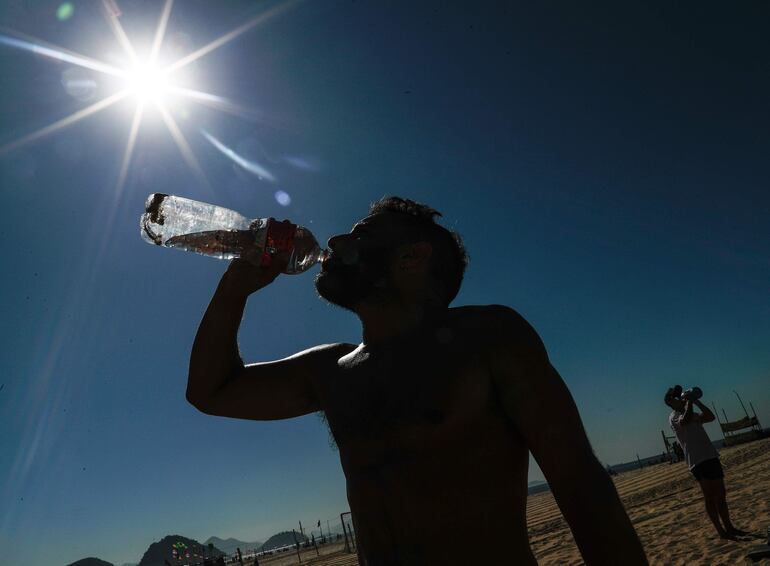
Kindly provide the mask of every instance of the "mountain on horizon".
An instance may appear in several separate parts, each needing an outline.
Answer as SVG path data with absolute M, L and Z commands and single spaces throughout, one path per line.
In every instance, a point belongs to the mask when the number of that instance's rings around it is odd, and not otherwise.
M 182 549 L 182 556 L 186 556 L 188 552 L 191 559 L 204 557 L 204 552 L 206 557 L 210 556 L 208 546 L 197 541 L 180 535 L 168 535 L 157 542 L 153 542 L 144 554 L 138 566 L 165 566 L 165 562 L 175 563 L 173 553 L 174 545 Z M 218 557 L 226 554 L 214 546 L 213 553 L 213 557 Z
M 93 557 L 87 557 L 74 562 L 66 566 L 114 566 L 113 564 L 103 560 Z
M 303 543 L 310 540 L 308 537 L 300 533 L 296 533 L 291 531 L 283 531 L 270 537 L 262 546 L 261 550 L 270 550 L 272 549 L 295 544 L 295 533 L 296 535 L 296 542 Z
M 254 549 L 260 550 L 264 544 L 258 541 L 252 542 L 247 542 L 232 538 L 222 539 L 215 536 L 211 536 L 205 541 L 204 545 L 212 544 L 225 553 L 231 555 L 235 554 L 239 547 L 244 554 L 248 548 L 250 550 Z

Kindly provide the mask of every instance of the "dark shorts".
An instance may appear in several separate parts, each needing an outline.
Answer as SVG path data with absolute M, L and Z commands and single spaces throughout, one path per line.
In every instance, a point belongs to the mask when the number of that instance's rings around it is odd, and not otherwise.
M 715 480 L 724 478 L 723 470 L 719 458 L 713 458 L 702 462 L 695 466 L 690 470 L 697 481 L 704 479 L 711 480 Z

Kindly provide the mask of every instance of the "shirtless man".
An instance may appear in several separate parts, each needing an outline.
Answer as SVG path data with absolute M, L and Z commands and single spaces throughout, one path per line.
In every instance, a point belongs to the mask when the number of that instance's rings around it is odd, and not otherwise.
M 203 412 L 212 415 L 258 420 L 285 419 L 323 410 L 338 447 L 357 536 L 360 563 L 369 566 L 411 565 L 536 564 L 528 542 L 526 519 L 528 451 L 538 460 L 587 564 L 646 564 L 645 554 L 607 473 L 593 453 L 571 394 L 552 365 L 536 332 L 519 314 L 504 305 L 448 308 L 459 289 L 467 259 L 459 237 L 434 222 L 436 210 L 392 196 L 373 205 L 368 216 L 357 223 L 350 233 L 332 237 L 315 287 L 323 299 L 356 313 L 362 324 L 361 344 L 334 343 L 315 347 L 281 360 L 245 365 L 239 354 L 236 335 L 248 296 L 273 281 L 284 266 L 279 260 L 268 268 L 256 267 L 244 260 L 234 260 L 220 282 L 198 330 L 191 356 L 187 400 Z

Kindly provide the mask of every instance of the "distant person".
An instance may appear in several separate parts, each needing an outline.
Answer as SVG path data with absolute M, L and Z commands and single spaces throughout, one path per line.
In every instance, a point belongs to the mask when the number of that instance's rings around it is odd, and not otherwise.
M 682 461 L 684 458 L 684 452 L 681 445 L 677 441 L 673 441 L 672 448 L 674 453 L 676 457 L 676 462 Z
M 233 260 L 223 277 L 200 324 L 191 355 L 187 399 L 202 412 L 212 415 L 258 420 L 286 419 L 323 410 L 339 450 L 356 534 L 360 563 L 367 566 L 398 565 L 537 564 L 529 545 L 526 520 L 528 450 L 538 462 L 588 564 L 646 564 L 645 553 L 606 471 L 593 453 L 574 402 L 534 329 L 511 308 L 496 305 L 449 308 L 461 285 L 467 259 L 460 237 L 433 221 L 440 214 L 425 205 L 393 196 L 377 202 L 349 233 L 332 237 L 328 242 L 329 252 L 314 283 L 321 298 L 357 314 L 362 324 L 361 344 L 333 343 L 314 347 L 281 360 L 244 365 L 238 350 L 237 333 L 248 296 L 274 281 L 287 262 L 277 258 L 269 268 L 256 267 L 245 260 Z M 262 333 L 276 332 L 270 320 L 262 320 Z M 456 544 L 480 540 L 506 541 L 506 544 Z
M 719 536 L 724 539 L 731 539 L 747 533 L 734 527 L 730 519 L 724 482 L 724 475 L 718 453 L 704 429 L 702 424 L 714 421 L 715 417 L 711 410 L 699 400 L 681 396 L 681 385 L 667 390 L 664 400 L 667 405 L 673 409 L 669 416 L 669 423 L 675 434 L 688 467 L 702 489 L 706 511 Z M 694 411 L 695 405 L 701 410 L 700 414 Z

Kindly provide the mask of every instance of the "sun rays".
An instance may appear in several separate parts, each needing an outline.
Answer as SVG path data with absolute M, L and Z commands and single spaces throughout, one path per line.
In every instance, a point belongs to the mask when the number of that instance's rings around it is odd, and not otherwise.
M 173 0 L 164 0 L 148 56 L 142 59 L 126 33 L 120 20 L 122 15 L 116 0 L 102 0 L 102 6 L 107 23 L 128 61 L 125 66 L 116 66 L 11 30 L 0 28 L 0 45 L 29 52 L 73 65 L 117 79 L 118 89 L 84 108 L 0 146 L 0 156 L 27 144 L 45 137 L 101 112 L 131 96 L 136 102 L 117 179 L 116 193 L 120 194 L 128 176 L 142 121 L 149 106 L 156 108 L 184 160 L 198 179 L 207 184 L 205 175 L 190 145 L 171 112 L 171 101 L 178 97 L 244 118 L 259 120 L 258 112 L 239 105 L 224 97 L 180 84 L 177 79 L 179 71 L 193 62 L 202 58 L 299 2 L 301 0 L 288 0 L 256 16 L 205 45 L 167 65 L 159 65 L 158 61 L 173 6 Z
M 72 281 L 63 292 L 61 311 L 51 311 L 43 321 L 36 338 L 35 363 L 28 379 L 30 384 L 27 394 L 19 397 L 20 415 L 26 415 L 27 421 L 22 423 L 18 448 L 8 467 L 7 481 L 0 485 L 0 500 L 6 501 L 27 487 L 35 464 L 42 462 L 55 467 L 62 453 L 55 446 L 63 430 L 62 409 L 70 400 L 72 388 L 83 384 L 61 373 L 61 366 L 68 362 L 74 339 L 84 351 L 89 351 L 89 344 L 82 342 L 92 310 L 95 291 L 103 282 L 104 260 L 116 242 L 111 231 L 122 211 L 121 203 L 143 140 L 143 125 L 152 113 L 163 136 L 167 130 L 185 164 L 205 187 L 210 188 L 192 145 L 180 126 L 190 126 L 184 130 L 222 159 L 229 159 L 267 184 L 274 178 L 256 163 L 229 149 L 217 138 L 205 136 L 198 122 L 209 117 L 208 108 L 254 122 L 264 122 L 261 113 L 237 103 L 190 79 L 191 65 L 297 4 L 298 0 L 288 0 L 253 17 L 244 18 L 238 26 L 204 45 L 177 52 L 171 43 L 173 10 L 184 5 L 170 0 L 157 3 L 158 15 L 145 36 L 146 44 L 132 43 L 133 28 L 123 25 L 125 18 L 115 0 L 101 0 L 95 7 L 101 8 L 110 34 L 109 44 L 88 51 L 99 56 L 89 56 L 0 25 L 0 49 L 15 50 L 14 54 L 41 58 L 62 72 L 62 83 L 66 92 L 78 101 L 79 109 L 47 117 L 50 122 L 30 122 L 22 132 L 9 132 L 0 141 L 0 157 L 14 158 L 13 152 L 98 116 L 119 115 L 121 127 L 112 129 L 117 141 L 115 184 L 102 194 L 96 209 L 100 214 L 79 244 L 79 262 L 70 270 Z M 0 509 L 0 533 L 19 516 L 19 506 Z M 283 206 L 290 202 L 289 195 L 279 190 L 276 197 Z M 109 54 L 110 47 L 119 53 L 116 59 Z M 190 107 L 181 107 L 180 102 L 189 102 Z M 170 61 L 172 51 L 177 57 Z

